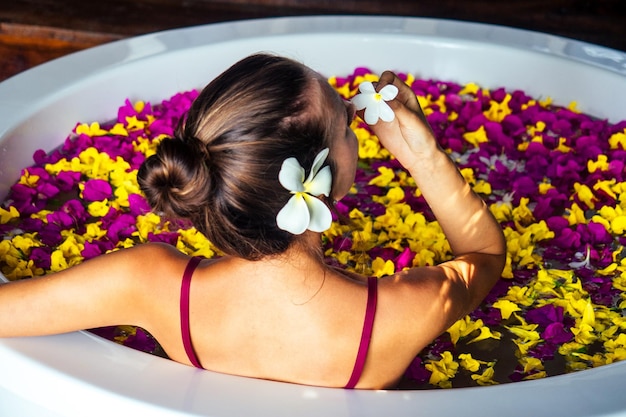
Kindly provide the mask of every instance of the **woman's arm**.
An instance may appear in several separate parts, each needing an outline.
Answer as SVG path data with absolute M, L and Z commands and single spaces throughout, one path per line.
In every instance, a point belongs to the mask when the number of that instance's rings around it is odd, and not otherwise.
M 18 281 L 0 285 L 0 337 L 9 337 L 54 334 L 111 325 L 130 324 L 141 326 L 145 324 L 144 316 L 150 312 L 145 295 L 150 292 L 149 281 L 146 277 L 159 261 L 170 251 L 160 245 L 147 244 L 132 248 L 118 251 L 92 259 L 72 268 L 50 275 Z
M 422 270 L 417 274 L 421 279 L 415 279 L 419 286 L 431 288 L 433 303 L 437 297 L 440 303 L 446 303 L 449 316 L 444 321 L 449 324 L 476 307 L 484 298 L 500 276 L 505 262 L 506 250 L 504 237 L 500 227 L 481 198 L 473 192 L 455 165 L 438 144 L 412 90 L 392 72 L 384 72 L 377 86 L 377 91 L 389 83 L 399 88 L 399 95 L 389 103 L 396 116 L 391 122 L 379 122 L 371 126 L 381 143 L 411 174 L 442 228 L 456 258 L 433 269 Z M 409 281 L 416 274 L 406 274 Z M 432 278 L 424 280 L 424 275 Z

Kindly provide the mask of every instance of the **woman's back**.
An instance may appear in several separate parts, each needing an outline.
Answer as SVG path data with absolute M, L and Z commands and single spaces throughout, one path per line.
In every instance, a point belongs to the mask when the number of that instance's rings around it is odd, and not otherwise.
M 307 260 L 300 257 L 295 264 L 279 259 L 252 262 L 225 256 L 219 260 L 203 260 L 192 275 L 189 296 L 189 325 L 192 345 L 202 367 L 209 370 L 245 376 L 314 385 L 344 387 L 354 368 L 366 318 L 368 295 L 367 278 L 324 267 L 314 259 Z M 391 276 L 378 279 L 376 312 L 373 318 L 373 330 L 362 375 L 356 387 L 379 388 L 391 386 L 399 379 L 410 362 L 418 352 L 448 325 L 441 322 L 441 310 L 428 309 L 438 301 L 428 296 L 428 284 L 437 281 L 437 268 L 420 270 L 422 276 Z M 154 252 L 143 256 L 156 260 L 146 269 L 146 264 L 137 266 L 143 271 L 137 277 L 144 286 L 168 290 L 159 292 L 160 297 L 147 292 L 152 308 L 145 310 L 145 317 L 157 319 L 146 324 L 171 358 L 182 363 L 192 364 L 184 350 L 179 311 L 181 279 L 189 260 L 166 246 L 151 245 L 142 250 Z M 421 303 L 415 293 L 429 299 Z M 162 315 L 165 305 L 170 314 Z
M 226 373 L 309 384 L 343 387 L 347 383 L 355 364 L 364 324 L 368 294 L 367 282 L 315 264 L 303 274 L 301 270 L 285 270 L 285 264 L 281 260 L 253 262 L 228 257 L 213 261 L 203 261 L 192 274 L 190 290 L 189 322 L 192 345 L 203 368 Z M 179 320 L 170 316 L 157 323 L 147 325 L 172 359 L 185 363 L 190 363 L 184 349 Z M 153 258 L 170 265 L 151 285 L 159 287 L 162 280 L 176 281 L 180 287 L 186 262 L 175 253 L 159 254 Z M 165 302 L 169 307 L 180 298 L 164 293 Z M 167 249 L 155 248 L 156 252 L 171 252 Z

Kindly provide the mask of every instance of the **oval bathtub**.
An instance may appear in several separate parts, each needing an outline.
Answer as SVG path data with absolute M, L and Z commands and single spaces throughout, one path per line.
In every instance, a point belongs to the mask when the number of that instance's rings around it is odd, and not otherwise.
M 430 19 L 378 17 L 304 17 L 253 20 L 188 28 L 132 38 L 73 54 L 29 70 L 0 84 L 0 199 L 4 198 L 10 185 L 16 180 L 21 168 L 30 164 L 33 151 L 39 148 L 50 150 L 60 143 L 77 121 L 109 120 L 125 98 L 158 101 L 184 89 L 199 88 L 235 61 L 256 51 L 268 51 L 291 56 L 327 75 L 347 74 L 357 66 L 367 66 L 376 72 L 391 69 L 463 83 L 473 81 L 488 87 L 520 88 L 534 96 L 549 96 L 563 104 L 577 99 L 580 110 L 615 121 L 626 118 L 626 54 L 598 46 L 547 35 L 496 26 Z M 601 416 L 626 414 L 626 398 L 621 387 L 626 379 L 626 361 L 586 371 L 538 380 L 488 387 L 422 391 L 346 391 L 255 380 L 202 371 L 114 344 L 83 331 L 55 336 L 0 340 L 0 416 L 70 416 L 101 415 L 183 416 L 382 416 L 459 415 L 468 416 L 504 415 Z

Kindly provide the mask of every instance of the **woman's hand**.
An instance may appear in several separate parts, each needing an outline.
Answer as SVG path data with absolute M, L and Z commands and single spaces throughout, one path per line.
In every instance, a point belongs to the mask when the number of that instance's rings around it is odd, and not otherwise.
M 414 93 L 405 83 L 392 72 L 386 71 L 381 76 L 375 87 L 378 92 L 385 86 L 391 84 L 398 88 L 398 94 L 395 99 L 387 102 L 395 114 L 394 120 L 390 122 L 384 122 L 380 121 L 371 127 L 383 146 L 409 171 L 423 158 L 430 158 L 434 152 L 440 151 L 437 142 Z M 363 119 L 363 111 L 358 111 L 359 116 Z

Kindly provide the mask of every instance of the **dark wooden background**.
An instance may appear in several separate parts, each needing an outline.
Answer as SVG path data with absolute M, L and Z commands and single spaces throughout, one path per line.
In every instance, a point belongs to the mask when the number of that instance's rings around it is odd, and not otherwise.
M 497 24 L 559 35 L 626 51 L 626 0 L 315 0 L 237 0 L 229 1 L 207 0 L 0 0 L 0 81 L 38 64 L 75 51 L 126 37 L 162 30 L 223 21 L 267 17 L 305 15 L 356 14 L 431 17 Z

